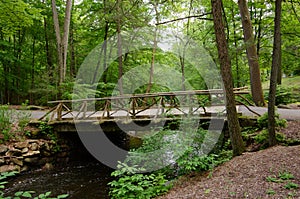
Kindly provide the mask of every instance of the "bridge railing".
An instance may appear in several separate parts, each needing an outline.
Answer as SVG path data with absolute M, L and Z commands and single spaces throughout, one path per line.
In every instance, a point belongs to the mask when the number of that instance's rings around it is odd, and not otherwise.
M 49 104 L 55 104 L 55 106 L 51 109 L 42 117 L 38 120 L 43 120 L 47 118 L 49 122 L 54 121 L 58 121 L 70 119 L 80 120 L 97 119 L 97 120 L 122 117 L 129 117 L 133 118 L 142 117 L 151 117 L 156 118 L 165 114 L 180 115 L 190 115 L 199 114 L 200 110 L 206 114 L 206 102 L 209 96 L 215 96 L 215 98 L 223 98 L 224 93 L 222 89 L 214 89 L 212 90 L 198 90 L 186 91 L 164 92 L 144 94 L 137 94 L 96 98 L 92 98 L 72 100 L 68 100 L 50 101 Z M 234 91 L 235 95 L 240 97 L 245 100 L 247 99 L 241 95 L 250 93 L 245 86 L 240 88 L 235 88 Z M 202 99 L 201 96 L 206 96 L 206 100 Z

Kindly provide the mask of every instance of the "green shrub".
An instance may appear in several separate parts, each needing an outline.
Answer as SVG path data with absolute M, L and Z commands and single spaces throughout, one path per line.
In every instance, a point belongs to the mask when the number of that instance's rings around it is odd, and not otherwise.
M 267 112 L 261 116 L 257 119 L 258 125 L 261 129 L 269 128 L 268 127 L 268 114 Z M 287 121 L 284 119 L 279 119 L 279 115 L 277 112 L 275 115 L 275 126 L 278 127 L 286 127 L 286 125 Z
M 124 163 L 119 162 L 118 170 L 114 171 L 111 175 L 119 179 L 113 181 L 107 184 L 111 187 L 110 194 L 111 198 L 126 199 L 130 198 L 139 199 L 149 199 L 157 196 L 168 191 L 171 186 L 167 185 L 167 181 L 164 174 L 159 172 L 146 174 L 140 173 L 145 170 L 141 168 L 137 168 L 133 166 L 131 167 Z
M 277 86 L 275 102 L 276 105 L 283 104 L 287 104 L 292 103 L 298 100 L 293 96 L 293 89 L 290 87 L 284 87 L 280 85 Z M 269 93 L 267 91 L 265 94 L 267 101 Z
M 10 110 L 7 105 L 3 105 L 1 106 L 0 107 L 0 133 L 2 133 L 4 140 L 4 141 L 8 141 L 11 137 L 11 133 L 10 132 L 12 127 L 13 121 L 13 110 Z

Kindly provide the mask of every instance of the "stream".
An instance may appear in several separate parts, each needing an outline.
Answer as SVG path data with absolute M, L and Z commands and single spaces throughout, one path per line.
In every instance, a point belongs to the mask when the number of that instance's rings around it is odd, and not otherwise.
M 81 199 L 108 199 L 108 188 L 107 183 L 111 181 L 110 173 L 113 171 L 109 168 L 100 163 L 95 160 L 86 162 L 83 161 L 70 163 L 68 166 L 56 168 L 50 171 L 46 171 L 38 170 L 25 173 L 9 179 L 5 191 L 6 196 L 13 196 L 15 192 L 20 191 L 34 191 L 38 194 L 45 193 L 51 191 L 51 196 L 56 196 L 62 194 L 69 194 L 68 198 Z

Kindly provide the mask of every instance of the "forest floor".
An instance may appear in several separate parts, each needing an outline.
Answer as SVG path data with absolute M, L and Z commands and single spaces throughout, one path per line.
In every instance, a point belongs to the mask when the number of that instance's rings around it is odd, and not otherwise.
M 179 199 L 214 198 L 220 199 L 231 198 L 239 198 L 237 199 L 248 198 L 254 199 L 261 198 L 287 198 L 300 199 L 300 145 L 292 146 L 281 146 L 277 146 L 255 152 L 246 152 L 242 155 L 234 158 L 210 171 L 203 173 L 194 173 L 187 176 L 184 176 L 175 182 L 175 186 L 165 195 L 158 198 L 160 199 Z M 280 132 L 286 135 L 287 138 L 300 140 L 300 121 L 289 121 L 287 127 L 281 130 Z

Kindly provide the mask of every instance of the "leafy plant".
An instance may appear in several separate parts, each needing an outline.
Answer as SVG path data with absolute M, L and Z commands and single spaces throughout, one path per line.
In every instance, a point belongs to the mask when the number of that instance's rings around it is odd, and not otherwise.
M 284 171 L 286 172 L 279 172 L 279 173 L 278 177 L 283 180 L 287 180 L 294 179 L 294 177 L 292 173 L 288 172 Z
M 272 189 L 267 189 L 266 193 L 269 195 L 275 195 L 277 193 Z
M 4 141 L 5 141 L 9 140 L 11 136 L 10 132 L 12 127 L 13 121 L 13 110 L 10 110 L 7 105 L 3 105 L 1 106 L 0 107 L 0 133 L 4 134 L 3 135 Z
M 266 113 L 264 114 L 257 119 L 258 125 L 261 129 L 268 128 L 268 113 Z M 279 116 L 279 115 L 277 112 L 275 115 L 275 123 L 276 127 L 286 127 L 286 122 L 288 122 L 284 119 L 280 119 Z
M 290 189 L 288 190 L 293 189 L 298 189 L 299 187 L 299 185 L 295 183 L 291 182 L 289 182 L 283 187 L 286 189 Z
M 267 176 L 266 180 L 269 182 L 273 182 L 278 183 L 282 182 L 282 179 L 279 179 L 275 176 L 277 175 L 270 175 L 272 176 Z
M 161 194 L 168 191 L 171 185 L 166 185 L 167 181 L 164 174 L 159 172 L 155 173 L 143 174 L 139 172 L 145 171 L 141 168 L 137 168 L 133 166 L 131 167 L 124 163 L 119 162 L 118 170 L 114 171 L 111 175 L 119 178 L 107 184 L 111 187 L 110 196 L 113 198 L 128 199 L 126 198 L 148 199 L 152 198 Z
M 9 177 L 16 176 L 14 175 L 18 173 L 16 172 L 3 172 L 5 173 L 0 173 L 0 197 L 2 199 L 12 199 L 10 198 L 17 199 L 25 198 L 44 199 L 61 199 L 66 198 L 70 195 L 68 194 L 63 194 L 59 195 L 56 197 L 50 197 L 51 193 L 50 191 L 39 195 L 34 197 L 35 191 L 19 191 L 14 194 L 14 196 L 5 196 L 3 191 L 1 189 L 3 189 L 5 188 L 5 184 L 7 184 L 7 181 L 3 181 L 5 180 Z

